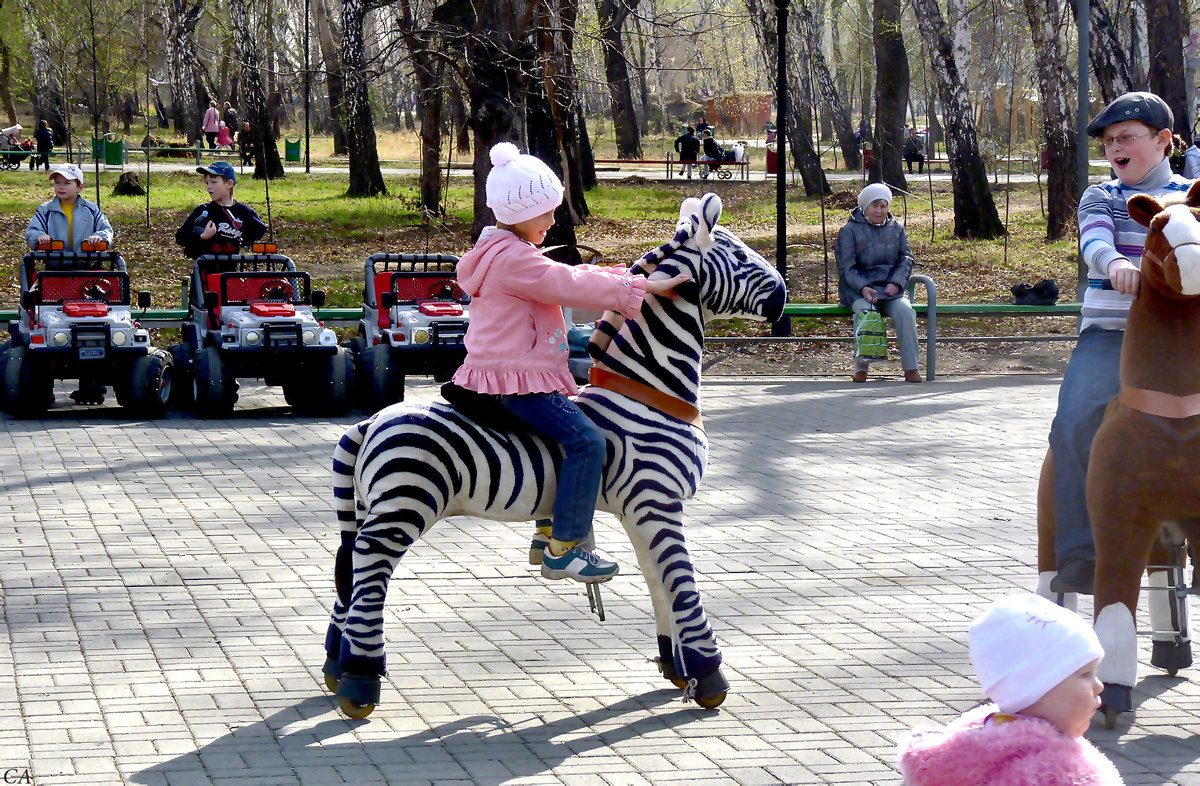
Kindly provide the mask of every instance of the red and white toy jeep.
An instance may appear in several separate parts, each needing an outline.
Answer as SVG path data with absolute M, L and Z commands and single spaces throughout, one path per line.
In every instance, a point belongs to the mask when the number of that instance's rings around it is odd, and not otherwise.
M 180 379 L 177 402 L 194 404 L 196 414 L 202 417 L 224 416 L 231 412 L 238 398 L 238 378 L 262 378 L 266 384 L 282 386 L 286 401 L 300 413 L 326 415 L 344 413 L 350 406 L 349 390 L 353 382 L 352 361 L 345 348 L 338 346 L 336 335 L 315 318 L 312 308 L 324 305 L 324 291 L 311 291 L 309 274 L 298 271 L 290 258 L 277 253 L 274 244 L 256 243 L 250 254 L 224 253 L 197 257 L 191 278 L 189 303 L 191 319 L 182 326 L 183 341 L 171 348 Z
M 125 260 L 105 244 L 84 244 L 81 252 L 64 250 L 62 241 L 53 241 L 47 248 L 26 254 L 20 266 L 20 306 L 17 319 L 8 325 L 12 341 L 3 364 L 3 399 L 5 411 L 16 417 L 34 417 L 43 414 L 53 401 L 53 386 L 56 379 L 79 379 L 79 390 L 71 395 L 78 404 L 102 404 L 106 386 L 113 386 L 119 404 L 138 417 L 158 418 L 165 413 L 172 386 L 173 366 L 171 355 L 150 345 L 149 335 L 134 318 Z M 150 293 L 138 292 L 138 307 L 144 311 L 150 304 Z
M 359 326 L 359 336 L 347 343 L 355 357 L 359 392 L 363 405 L 374 411 L 403 399 L 405 375 L 429 374 L 439 381 L 447 381 L 462 363 L 466 354 L 464 341 L 469 319 L 469 298 L 458 285 L 455 270 L 458 256 L 442 254 L 397 254 L 377 253 L 368 258 L 365 265 L 364 316 Z

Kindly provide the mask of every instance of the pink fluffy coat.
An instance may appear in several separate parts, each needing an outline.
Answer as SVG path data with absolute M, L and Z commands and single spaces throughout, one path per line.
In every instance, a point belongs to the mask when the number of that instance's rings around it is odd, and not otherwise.
M 911 733 L 899 744 L 899 765 L 906 786 L 1120 786 L 1124 782 L 1113 764 L 1085 738 L 1071 739 L 1045 720 L 1025 717 L 1003 724 L 984 724 L 986 717 L 998 709 L 993 704 L 968 711 L 943 729 Z

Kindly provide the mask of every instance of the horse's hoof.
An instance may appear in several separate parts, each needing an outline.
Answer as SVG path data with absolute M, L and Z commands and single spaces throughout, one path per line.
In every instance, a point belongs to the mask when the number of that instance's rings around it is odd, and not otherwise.
M 379 700 L 381 691 L 381 679 L 376 676 L 367 676 L 348 673 L 343 673 L 337 685 L 336 692 L 339 699 L 339 707 L 345 715 L 353 719 L 362 719 L 367 717 L 374 709 Z
M 1131 686 L 1127 686 L 1116 683 L 1104 683 L 1100 698 L 1101 703 L 1100 710 L 1104 713 L 1106 729 L 1113 729 L 1121 712 L 1129 712 L 1133 710 Z
M 698 679 L 695 690 L 695 699 L 698 705 L 706 709 L 717 709 L 725 700 L 730 686 L 719 667 Z
M 1152 641 L 1152 648 L 1151 665 L 1164 670 L 1172 677 L 1176 676 L 1178 671 L 1191 666 L 1193 662 L 1190 642 L 1158 641 Z
M 327 657 L 322 670 L 324 677 L 324 681 L 327 689 L 336 694 L 338 688 L 338 684 L 343 672 L 339 662 L 335 658 Z

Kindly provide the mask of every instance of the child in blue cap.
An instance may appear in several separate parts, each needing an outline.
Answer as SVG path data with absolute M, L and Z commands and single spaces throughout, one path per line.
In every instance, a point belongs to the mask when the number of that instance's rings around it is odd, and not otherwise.
M 236 172 L 229 162 L 219 161 L 205 166 L 197 167 L 197 172 L 204 175 L 205 185 L 211 201 L 196 207 L 176 233 L 176 240 L 190 258 L 217 253 L 238 253 L 243 247 L 261 239 L 266 232 L 267 227 L 252 208 L 235 200 L 233 195 L 236 182 Z

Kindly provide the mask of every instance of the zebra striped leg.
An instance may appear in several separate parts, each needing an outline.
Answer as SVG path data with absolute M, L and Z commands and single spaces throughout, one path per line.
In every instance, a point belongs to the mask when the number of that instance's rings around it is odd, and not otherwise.
M 702 678 L 715 672 L 721 664 L 721 654 L 703 609 L 701 597 L 696 585 L 693 566 L 683 533 L 681 502 L 674 501 L 664 504 L 660 502 L 640 506 L 631 517 L 622 519 L 636 552 L 651 594 L 661 650 L 665 649 L 665 638 L 669 637 L 671 662 L 675 673 L 680 679 Z M 661 652 L 665 674 L 667 653 Z
M 323 672 L 335 681 L 339 679 L 343 670 L 339 662 L 341 643 L 349 603 L 352 578 L 351 557 L 354 542 L 365 512 L 354 491 L 354 470 L 365 433 L 374 420 L 374 416 L 348 428 L 336 446 L 333 459 L 333 505 L 339 522 L 340 542 L 335 559 L 335 583 L 336 597 L 325 643 L 327 659 Z

